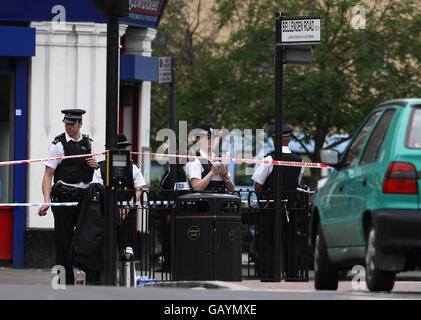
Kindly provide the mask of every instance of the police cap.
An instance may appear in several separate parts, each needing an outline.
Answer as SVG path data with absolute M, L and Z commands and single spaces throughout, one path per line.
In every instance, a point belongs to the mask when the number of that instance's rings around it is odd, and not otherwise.
M 199 135 L 204 136 L 211 136 L 214 130 L 215 130 L 215 126 L 212 124 L 203 124 L 198 127 L 200 130 Z
M 60 111 L 65 115 L 63 121 L 64 123 L 68 124 L 72 124 L 78 121 L 82 121 L 82 115 L 86 113 L 86 111 L 81 109 L 65 109 Z
M 118 134 L 117 137 L 117 147 L 119 148 L 123 148 L 131 145 L 131 143 L 129 143 L 127 138 L 126 135 L 122 134 Z
M 289 137 L 293 130 L 293 128 L 287 125 L 282 125 L 282 129 L 281 131 L 282 137 Z M 275 137 L 275 124 L 272 124 L 269 129 L 270 134 L 274 137 Z

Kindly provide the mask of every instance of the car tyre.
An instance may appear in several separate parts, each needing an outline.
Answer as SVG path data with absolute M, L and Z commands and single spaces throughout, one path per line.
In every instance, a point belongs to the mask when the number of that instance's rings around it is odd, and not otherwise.
M 336 266 L 330 262 L 327 252 L 327 247 L 319 224 L 315 241 L 314 256 L 315 287 L 316 290 L 337 290 L 338 284 L 338 270 Z
M 375 264 L 377 248 L 376 247 L 376 232 L 374 226 L 371 226 L 368 236 L 366 248 L 366 255 L 365 259 L 366 267 L 365 265 L 366 273 L 366 280 L 367 288 L 371 291 L 377 292 L 382 291 L 391 291 L 394 285 L 395 277 L 396 276 L 395 272 L 385 271 L 376 268 Z

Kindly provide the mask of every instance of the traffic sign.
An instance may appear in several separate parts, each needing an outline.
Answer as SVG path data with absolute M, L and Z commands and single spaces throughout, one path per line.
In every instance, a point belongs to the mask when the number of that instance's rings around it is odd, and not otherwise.
M 281 25 L 281 38 L 280 45 L 282 46 L 303 44 L 307 45 L 312 44 L 319 44 L 321 40 L 321 17 L 307 16 L 289 17 L 281 16 L 281 19 L 278 20 Z
M 158 83 L 170 83 L 172 82 L 171 63 L 171 57 L 159 57 L 158 66 Z

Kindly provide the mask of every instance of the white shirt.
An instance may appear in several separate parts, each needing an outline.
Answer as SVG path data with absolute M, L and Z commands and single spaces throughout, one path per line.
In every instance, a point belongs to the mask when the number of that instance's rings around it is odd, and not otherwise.
M 146 185 L 146 183 L 142 174 L 140 170 L 137 166 L 133 164 L 132 166 L 133 168 L 133 179 L 134 187 L 137 188 Z M 104 185 L 103 178 L 102 180 L 101 172 L 100 168 L 97 168 L 94 172 L 93 178 L 91 182 L 92 183 L 99 183 L 103 185 Z
M 196 159 L 193 161 L 189 161 L 187 164 L 186 168 L 186 172 L 188 176 L 190 181 L 194 178 L 196 178 L 200 180 L 202 179 L 202 173 L 204 170 L 202 164 L 198 158 L 194 158 Z M 219 174 L 215 174 L 211 179 L 211 181 L 223 181 L 223 179 Z M 207 154 L 200 150 L 200 156 L 204 157 L 208 157 Z M 228 171 L 228 176 L 230 176 L 230 174 Z M 212 156 L 216 156 L 213 153 Z
M 273 169 L 273 164 L 267 164 L 263 163 L 265 164 L 260 164 L 257 168 L 251 179 L 263 186 L 268 176 L 272 173 Z M 298 184 L 300 184 L 304 171 L 304 167 L 301 167 L 301 169 L 300 173 L 298 177 Z M 289 150 L 288 146 L 283 146 L 282 149 L 282 153 L 291 153 L 290 148 Z M 268 155 L 264 160 L 273 161 L 272 155 Z
M 51 144 L 49 148 L 48 154 L 48 158 L 52 158 L 61 157 L 65 156 L 64 149 L 62 144 L 60 141 L 55 144 Z M 55 170 L 62 160 L 49 160 L 44 162 L 44 165 L 49 167 Z M 84 189 L 88 187 L 90 185 L 87 183 L 81 182 L 76 184 L 72 184 L 66 183 L 60 180 L 59 182 L 63 183 L 65 185 Z M 81 133 L 80 136 L 78 140 L 76 140 L 71 137 L 65 131 L 65 138 L 68 143 L 71 140 L 77 142 L 82 141 L 83 137 Z M 94 153 L 94 146 L 92 142 L 91 147 L 91 153 Z

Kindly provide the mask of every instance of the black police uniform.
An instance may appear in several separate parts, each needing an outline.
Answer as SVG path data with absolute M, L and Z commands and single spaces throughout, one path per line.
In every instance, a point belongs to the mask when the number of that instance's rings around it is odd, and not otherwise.
M 123 255 L 124 249 L 128 247 L 135 248 L 136 238 L 136 209 L 131 209 L 125 220 L 117 219 L 117 238 L 119 246 L 120 254 Z M 133 175 L 133 171 L 130 169 L 130 177 L 128 180 L 127 191 L 119 191 L 117 194 L 117 200 L 119 203 L 132 201 L 133 198 L 136 202 L 135 195 L 135 191 Z M 101 172 L 101 176 L 105 181 L 106 173 L 106 161 L 99 162 L 99 167 Z M 134 165 L 133 161 L 131 161 L 131 165 Z
M 61 161 L 55 170 L 54 175 L 54 184 L 52 188 L 51 197 L 51 202 L 80 202 L 86 189 L 65 185 L 67 184 L 90 183 L 94 170 L 86 162 L 85 156 L 84 158 L 65 159 Z M 54 228 L 56 259 L 56 263 L 65 267 L 66 273 L 66 284 L 74 284 L 74 279 L 73 268 L 70 261 L 70 257 L 73 232 L 76 225 L 80 211 L 80 206 L 66 207 L 68 206 L 54 206 L 52 209 L 54 217 Z M 52 144 L 62 143 L 65 156 L 79 155 L 84 154 L 90 154 L 92 141 L 87 135 L 82 135 L 82 139 L 78 142 L 72 140 L 66 141 L 65 133 L 56 136 Z M 68 123 L 72 123 L 77 120 L 81 120 L 82 115 L 85 111 L 78 109 L 62 110 L 65 115 L 63 122 Z
M 203 191 L 209 192 L 222 193 L 226 192 L 225 183 L 224 181 L 217 181 L 211 180 L 208 185 Z M 203 159 L 201 163 L 203 170 L 201 174 L 201 179 L 203 179 L 210 172 L 212 168 L 212 163 L 209 161 L 205 161 L 207 162 L 203 163 Z M 200 156 L 200 153 L 198 151 L 197 156 Z
M 207 186 L 203 191 L 205 192 L 209 192 L 222 193 L 226 192 L 225 182 L 222 180 L 223 181 L 214 180 L 212 179 Z M 200 163 L 203 169 L 201 173 L 201 179 L 205 178 L 211 170 L 212 168 L 212 164 L 210 161 L 201 159 Z M 215 130 L 215 126 L 212 124 L 203 124 L 198 128 L 201 129 L 200 135 L 208 136 L 209 137 L 213 134 L 213 130 Z M 196 156 L 201 156 L 200 149 L 197 153 L 196 151 Z M 191 180 L 190 183 L 190 187 L 192 188 L 191 184 Z
M 163 198 L 168 200 L 169 196 L 168 192 L 164 192 L 166 191 L 173 190 L 174 185 L 171 188 L 171 183 L 170 166 L 165 172 L 160 182 L 161 189 L 163 190 Z M 187 179 L 185 171 L 182 164 L 176 164 L 176 182 L 186 182 Z
M 300 167 L 292 167 L 281 166 L 282 186 L 282 192 L 295 192 L 298 185 L 298 178 L 301 171 Z M 264 191 L 271 195 L 272 200 L 274 195 L 275 190 L 274 169 L 266 180 L 262 187 Z M 282 153 L 281 161 L 298 162 L 302 162 L 302 158 L 298 155 L 294 153 Z M 270 156 L 275 160 L 275 150 L 264 157 Z
M 259 216 L 257 245 L 260 254 L 258 261 L 256 261 L 258 271 L 262 280 L 272 280 L 274 276 L 273 273 L 273 244 L 275 240 L 273 232 L 273 219 L 275 207 L 275 202 L 270 202 L 267 207 L 263 208 Z M 282 188 L 282 195 L 281 199 L 287 199 L 294 196 L 298 183 L 298 179 L 301 171 L 301 167 L 291 167 L 281 166 Z M 275 200 L 275 187 L 274 170 L 272 170 L 262 185 L 264 192 L 258 197 L 263 200 Z M 286 217 L 282 214 L 281 219 L 283 220 L 281 234 L 281 244 L 285 255 L 289 254 L 288 245 L 288 231 Z M 302 162 L 301 157 L 293 152 L 289 153 L 283 152 L 281 156 L 281 161 Z M 292 128 L 288 126 L 283 126 L 282 131 L 282 135 L 288 135 L 292 132 Z M 270 156 L 275 160 L 275 151 L 264 157 Z M 287 277 L 290 277 L 290 272 L 283 267 Z M 274 125 L 271 125 L 270 131 L 274 136 Z

